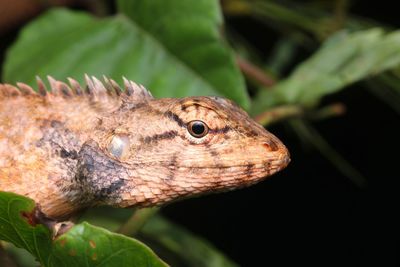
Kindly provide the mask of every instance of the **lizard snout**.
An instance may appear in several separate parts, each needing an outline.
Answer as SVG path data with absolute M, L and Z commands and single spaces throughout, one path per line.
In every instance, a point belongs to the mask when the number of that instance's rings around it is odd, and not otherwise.
M 290 154 L 287 148 L 282 143 L 281 146 L 278 152 L 279 153 L 277 162 L 278 168 L 278 170 L 281 170 L 287 167 L 287 166 L 290 162 L 291 161 Z

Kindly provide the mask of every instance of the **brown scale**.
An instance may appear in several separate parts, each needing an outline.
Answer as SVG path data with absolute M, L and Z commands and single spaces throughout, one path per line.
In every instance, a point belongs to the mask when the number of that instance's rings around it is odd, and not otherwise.
M 35 200 L 45 215 L 58 220 L 65 219 L 81 209 L 98 205 L 110 205 L 119 207 L 160 205 L 178 199 L 214 192 L 224 191 L 251 185 L 284 168 L 289 162 L 289 152 L 277 138 L 251 119 L 246 113 L 231 101 L 218 97 L 198 97 L 154 99 L 144 87 L 124 79 L 125 90 L 121 89 L 116 82 L 104 77 L 104 82 L 86 76 L 86 88 L 69 78 L 69 85 L 49 77 L 50 92 L 39 78 L 37 92 L 25 84 L 17 83 L 17 87 L 6 84 L 0 84 L 0 190 L 25 195 Z

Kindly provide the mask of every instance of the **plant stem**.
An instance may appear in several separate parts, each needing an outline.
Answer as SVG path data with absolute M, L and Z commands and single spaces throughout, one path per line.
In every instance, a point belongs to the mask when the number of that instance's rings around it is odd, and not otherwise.
M 336 0 L 335 4 L 334 13 L 334 24 L 332 30 L 332 31 L 336 31 L 342 29 L 345 24 L 346 19 L 349 5 L 348 0 Z
M 238 64 L 240 69 L 245 76 L 256 81 L 262 85 L 268 88 L 275 84 L 275 79 L 266 74 L 267 73 L 257 66 L 241 57 L 237 56 L 236 58 L 237 64 Z
M 155 207 L 151 208 L 145 208 L 137 210 L 135 210 L 130 218 L 121 226 L 117 232 L 128 236 L 133 236 L 143 227 L 150 217 L 152 217 L 159 209 L 158 207 Z
M 282 106 L 279 106 L 268 110 L 254 117 L 255 120 L 259 123 L 265 126 L 286 118 L 291 117 L 300 116 L 304 114 L 304 110 L 302 107 L 295 105 L 286 105 Z
M 346 106 L 342 103 L 335 103 L 325 106 L 314 112 L 308 117 L 313 120 L 321 120 L 326 119 L 332 117 L 340 116 L 346 113 Z

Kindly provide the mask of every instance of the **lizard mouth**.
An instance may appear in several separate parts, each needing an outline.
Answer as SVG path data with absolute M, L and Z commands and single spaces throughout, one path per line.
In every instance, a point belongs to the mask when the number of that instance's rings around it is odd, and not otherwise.
M 213 169 L 211 170 L 219 169 L 223 170 L 234 169 L 243 169 L 253 167 L 262 170 L 267 173 L 271 172 L 274 173 L 279 171 L 287 167 L 291 160 L 289 151 L 287 149 L 284 145 L 280 145 L 279 148 L 272 152 L 268 151 L 263 157 L 256 157 L 252 158 L 247 155 L 243 155 L 243 159 L 238 158 L 233 160 L 226 160 L 222 159 L 222 162 L 211 162 L 207 161 L 207 164 L 203 165 L 196 165 L 192 162 L 186 165 L 184 164 L 168 164 L 167 167 L 171 169 L 179 169 L 198 170 Z M 242 155 L 244 153 L 239 153 Z
M 290 156 L 285 147 L 285 153 L 281 153 L 278 157 L 272 158 L 270 157 L 266 159 L 259 159 L 252 161 L 242 162 L 238 164 L 230 162 L 223 165 L 217 164 L 204 166 L 182 165 L 169 165 L 170 170 L 175 171 L 180 171 L 183 173 L 188 173 L 198 178 L 206 178 L 219 180 L 221 179 L 226 181 L 231 180 L 238 182 L 242 181 L 244 186 L 255 183 L 280 171 L 286 167 L 290 162 Z

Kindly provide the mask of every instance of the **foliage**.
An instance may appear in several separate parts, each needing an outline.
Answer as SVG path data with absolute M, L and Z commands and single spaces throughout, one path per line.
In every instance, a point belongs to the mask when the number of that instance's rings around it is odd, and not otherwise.
M 226 96 L 232 98 L 247 108 L 249 103 L 242 76 L 234 63 L 232 53 L 220 38 L 218 31 L 221 21 L 220 11 L 216 1 L 210 0 L 201 0 L 189 5 L 187 1 L 172 1 L 158 2 L 141 0 L 143 1 L 119 1 L 118 9 L 120 13 L 112 17 L 100 19 L 85 13 L 59 9 L 54 9 L 43 15 L 24 29 L 15 45 L 10 48 L 4 67 L 3 79 L 8 82 L 24 81 L 34 86 L 36 75 L 42 76 L 51 75 L 60 80 L 70 76 L 82 82 L 85 73 L 99 77 L 105 75 L 118 80 L 123 76 L 143 84 L 157 97 L 178 97 L 201 94 Z M 159 19 L 153 20 L 155 14 Z
M 399 91 L 400 32 L 363 18 L 352 16 L 343 1 L 332 1 L 328 6 L 306 5 L 294 1 L 224 0 L 221 7 L 216 0 L 195 0 L 191 1 L 173 0 L 117 0 L 115 14 L 100 18 L 86 12 L 63 9 L 51 9 L 24 27 L 14 44 L 9 48 L 3 68 L 2 81 L 12 83 L 22 81 L 34 86 L 35 76 L 51 75 L 60 80 L 72 77 L 83 83 L 83 74 L 111 77 L 118 81 L 123 76 L 143 84 L 157 97 L 179 97 L 193 95 L 220 95 L 233 99 L 246 109 L 260 121 L 266 124 L 294 117 L 288 124 L 303 139 L 315 146 L 357 185 L 364 185 L 362 175 L 352 168 L 312 127 L 309 118 L 325 118 L 339 113 L 329 106 L 321 107 L 321 100 L 326 96 L 347 88 L 352 83 L 361 81 L 367 84 L 373 92 L 398 110 Z M 136 217 L 143 218 L 126 228 L 132 230 L 123 233 L 138 237 L 174 266 L 236 266 L 212 245 L 158 215 L 148 216 L 155 212 L 138 211 L 129 219 L 131 211 L 109 211 L 93 215 L 86 215 L 85 219 L 103 228 L 82 222 L 54 241 L 47 229 L 41 225 L 31 226 L 21 214 L 21 210 L 29 213 L 35 205 L 31 200 L 8 193 L 0 193 L 0 238 L 28 251 L 44 266 L 90 266 L 94 265 L 121 266 L 166 266 L 147 246 L 136 240 L 113 232 L 122 229 Z M 277 32 L 280 39 L 268 60 L 262 60 L 244 38 L 223 26 L 222 11 L 225 16 L 244 16 L 253 18 Z M 306 49 L 312 55 L 301 63 L 295 62 L 296 49 Z M 296 63 L 293 71 L 279 82 L 276 77 L 283 76 L 283 70 Z M 250 102 L 242 74 L 246 77 L 254 96 Z M 22 251 L 13 250 L 18 256 Z M 236 50 L 229 47 L 229 42 Z
M 343 32 L 339 32 L 326 40 L 319 50 L 313 54 L 313 56 L 298 66 L 289 77 L 268 90 L 261 91 L 253 105 L 252 112 L 256 114 L 274 106 L 285 104 L 295 104 L 309 107 L 316 106 L 322 97 L 336 92 L 343 89 L 348 85 L 352 83 L 395 67 L 400 64 L 400 31 L 395 31 L 390 33 L 386 33 L 381 29 L 377 28 L 353 33 Z
M 145 225 L 137 231 L 135 236 L 147 244 L 151 245 L 155 252 L 159 255 L 172 266 L 218 267 L 219 266 L 231 267 L 238 266 L 225 256 L 211 244 L 200 237 L 198 237 L 160 215 L 148 216 L 149 213 L 154 214 L 154 208 L 149 208 L 141 210 L 132 216 L 130 210 L 116 209 L 108 207 L 100 207 L 89 211 L 83 216 L 82 221 L 87 221 L 101 226 L 111 230 L 121 232 L 121 223 L 128 224 L 133 221 L 135 224 L 147 216 Z M 110 217 L 111 212 L 114 216 Z
M 87 223 L 83 223 L 76 225 L 65 234 L 53 240 L 52 236 L 48 229 L 42 224 L 32 225 L 29 219 L 34 209 L 35 205 L 34 201 L 12 193 L 0 192 L 0 239 L 11 242 L 16 246 L 28 250 L 37 260 L 43 266 L 96 266 L 100 265 L 115 266 L 132 266 L 132 261 L 137 266 L 167 266 L 150 249 L 140 242 L 125 236 L 113 233 L 101 228 L 96 227 Z

